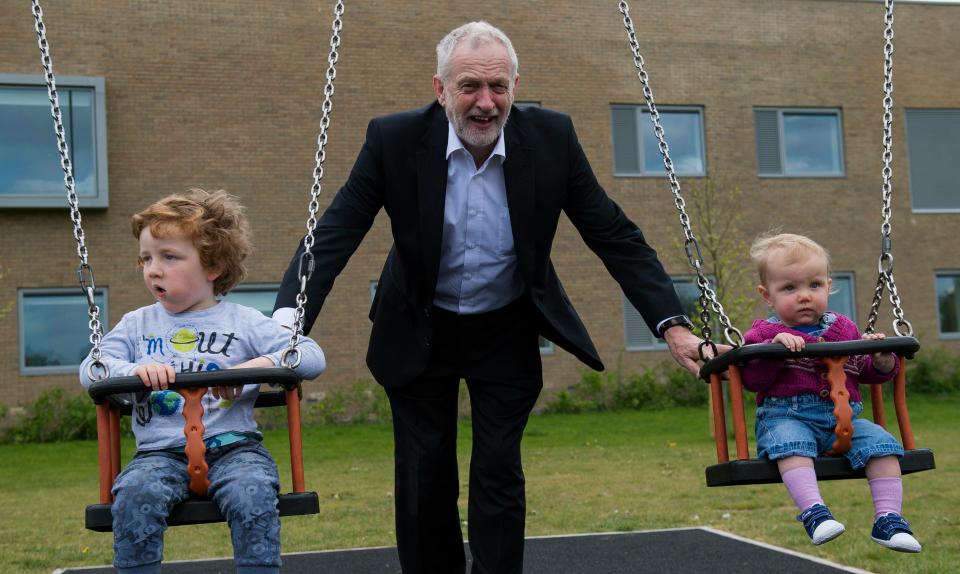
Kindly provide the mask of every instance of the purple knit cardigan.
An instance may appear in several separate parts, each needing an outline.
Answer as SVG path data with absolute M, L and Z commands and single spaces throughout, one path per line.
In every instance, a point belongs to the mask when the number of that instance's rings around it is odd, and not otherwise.
M 826 378 L 827 366 L 820 359 L 810 358 L 784 359 L 760 359 L 752 361 L 743 367 L 742 375 L 744 387 L 757 393 L 757 406 L 761 405 L 766 396 L 794 396 L 807 393 L 814 393 L 827 398 L 831 386 Z M 770 322 L 764 319 L 756 320 L 744 336 L 745 344 L 771 343 L 778 333 L 785 332 L 802 337 L 808 342 L 835 342 L 861 339 L 860 333 L 856 325 L 848 318 L 835 312 L 836 319 L 818 338 L 793 329 L 781 323 Z M 862 400 L 857 384 L 878 384 L 890 380 L 896 375 L 900 367 L 899 357 L 895 356 L 894 369 L 886 373 L 878 372 L 874 367 L 871 355 L 850 356 L 844 368 L 847 376 L 846 385 L 851 401 L 858 402 Z

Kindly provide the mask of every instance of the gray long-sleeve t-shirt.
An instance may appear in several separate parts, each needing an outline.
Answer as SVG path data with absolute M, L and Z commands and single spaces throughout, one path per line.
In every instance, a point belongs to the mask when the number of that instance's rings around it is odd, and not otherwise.
M 263 355 L 279 366 L 282 353 L 289 345 L 290 332 L 255 309 L 221 300 L 211 308 L 175 314 L 168 312 L 158 303 L 127 313 L 113 329 L 104 336 L 101 347 L 103 363 L 109 368 L 111 377 L 131 376 L 138 365 L 154 363 L 171 365 L 176 373 L 195 372 L 227 369 Z M 184 400 L 177 392 L 169 390 L 137 394 L 130 397 L 134 404 L 133 430 L 138 450 L 143 451 L 182 447 L 185 443 L 182 412 Z M 205 439 L 227 432 L 258 434 L 253 414 L 253 406 L 259 392 L 259 384 L 244 385 L 241 395 L 233 401 L 215 398 L 208 392 L 203 398 Z M 302 337 L 298 346 L 302 360 L 295 371 L 302 379 L 315 379 L 325 368 L 325 357 L 320 347 L 310 338 Z M 88 356 L 80 367 L 80 381 L 85 388 L 93 384 L 87 369 L 92 358 Z

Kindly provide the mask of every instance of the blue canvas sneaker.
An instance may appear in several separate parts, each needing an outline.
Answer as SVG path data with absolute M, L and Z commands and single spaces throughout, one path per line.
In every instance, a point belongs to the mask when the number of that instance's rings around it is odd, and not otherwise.
M 903 517 L 895 513 L 889 513 L 878 518 L 874 524 L 871 537 L 878 544 L 896 551 L 914 553 L 920 552 L 922 547 L 914 537 L 909 525 Z
M 813 544 L 818 545 L 825 543 L 837 537 L 845 531 L 844 525 L 835 520 L 832 514 L 826 506 L 818 503 L 811 506 L 801 513 L 797 518 L 798 521 L 802 522 Z

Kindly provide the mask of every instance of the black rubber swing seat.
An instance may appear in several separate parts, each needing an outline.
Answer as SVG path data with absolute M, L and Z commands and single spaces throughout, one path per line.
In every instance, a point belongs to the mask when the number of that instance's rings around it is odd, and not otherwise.
M 920 348 L 918 341 L 912 337 L 890 337 L 882 340 L 866 340 L 809 344 L 799 353 L 794 353 L 777 344 L 757 344 L 738 347 L 706 363 L 701 370 L 701 377 L 709 381 L 711 375 L 719 375 L 732 366 L 741 367 L 753 359 L 776 359 L 802 357 L 829 357 L 859 355 L 881 352 L 890 352 L 910 359 Z M 776 462 L 766 459 L 742 459 L 723 462 L 707 467 L 705 472 L 707 486 L 730 486 L 777 483 L 782 482 Z M 847 459 L 841 456 L 819 456 L 813 463 L 818 480 L 836 480 L 865 478 L 865 469 L 853 469 Z M 901 473 L 907 474 L 936 469 L 933 452 L 925 447 L 905 450 L 904 456 L 900 459 Z
M 292 370 L 284 368 L 257 368 L 178 374 L 176 382 L 169 385 L 171 389 L 252 384 L 268 384 L 288 390 L 296 389 L 301 380 Z M 192 495 L 188 499 L 174 507 L 167 519 L 168 526 L 174 526 L 225 522 L 225 518 L 215 503 L 209 498 Z M 116 377 L 97 382 L 88 389 L 88 393 L 97 404 L 111 402 L 121 415 L 130 415 L 132 406 L 111 401 L 114 395 L 144 391 L 143 384 L 138 377 Z M 280 517 L 315 514 L 319 513 L 319 498 L 316 492 L 300 492 L 282 493 L 278 495 L 278 509 Z M 111 503 L 101 503 L 87 506 L 85 512 L 85 528 L 100 532 L 112 532 L 112 520 Z M 286 393 L 282 391 L 261 392 L 255 403 L 255 408 L 286 406 Z

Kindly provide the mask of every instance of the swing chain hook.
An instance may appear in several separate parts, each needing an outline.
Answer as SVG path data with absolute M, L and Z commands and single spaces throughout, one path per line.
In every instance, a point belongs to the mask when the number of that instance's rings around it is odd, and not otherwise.
M 93 360 L 88 367 L 90 378 L 95 382 L 109 378 L 109 369 L 102 361 L 101 347 L 103 328 L 100 318 L 100 310 L 95 300 L 96 290 L 92 265 L 88 261 L 88 252 L 85 242 L 85 235 L 82 224 L 72 165 L 64 128 L 54 72 L 42 16 L 43 14 L 38 0 L 32 0 L 32 9 L 44 73 L 54 126 L 61 167 L 64 173 L 64 181 L 73 229 L 73 234 L 77 244 L 77 253 L 80 263 L 77 272 L 80 287 L 87 299 L 90 335 L 89 340 L 92 346 L 90 355 Z
M 689 217 L 685 209 L 685 202 L 680 191 L 680 186 L 669 151 L 659 113 L 655 103 L 632 20 L 629 15 L 629 6 L 625 0 L 619 0 L 619 8 L 627 34 L 635 65 L 656 137 L 659 143 L 659 148 L 668 177 L 676 208 L 680 214 L 680 220 L 685 238 L 684 247 L 690 266 L 695 270 L 700 294 L 699 300 L 701 325 L 701 334 L 704 340 L 700 347 L 700 354 L 702 359 L 704 346 L 710 346 L 716 355 L 716 347 L 712 340 L 711 309 L 717 316 L 724 329 L 725 338 L 730 345 L 738 347 L 744 343 L 742 334 L 730 321 L 703 271 L 703 260 L 699 243 L 692 230 Z
M 294 369 L 300 362 L 300 353 L 297 347 L 302 335 L 305 310 L 307 299 L 306 290 L 307 284 L 314 271 L 314 256 L 312 251 L 319 207 L 319 199 L 322 188 L 321 181 L 324 174 L 323 164 L 325 160 L 327 138 L 327 132 L 330 122 L 336 74 L 336 65 L 339 59 L 340 37 L 344 7 L 344 0 L 338 0 L 335 6 L 330 43 L 330 49 L 327 60 L 328 66 L 325 76 L 324 98 L 318 136 L 309 206 L 309 214 L 306 226 L 307 231 L 303 239 L 303 248 L 298 267 L 300 289 L 296 297 L 297 304 L 289 346 L 282 356 L 282 366 Z M 295 353 L 296 361 L 288 358 Z
M 881 251 L 878 262 L 878 276 L 867 324 L 863 332 L 870 334 L 874 333 L 884 289 L 889 290 L 895 318 L 893 325 L 895 333 L 899 336 L 912 336 L 913 332 L 912 324 L 905 319 L 900 299 L 893 274 L 894 262 L 892 251 L 891 223 L 892 213 L 892 174 L 893 72 L 893 0 L 885 0 L 884 61 L 883 136 L 882 200 Z

